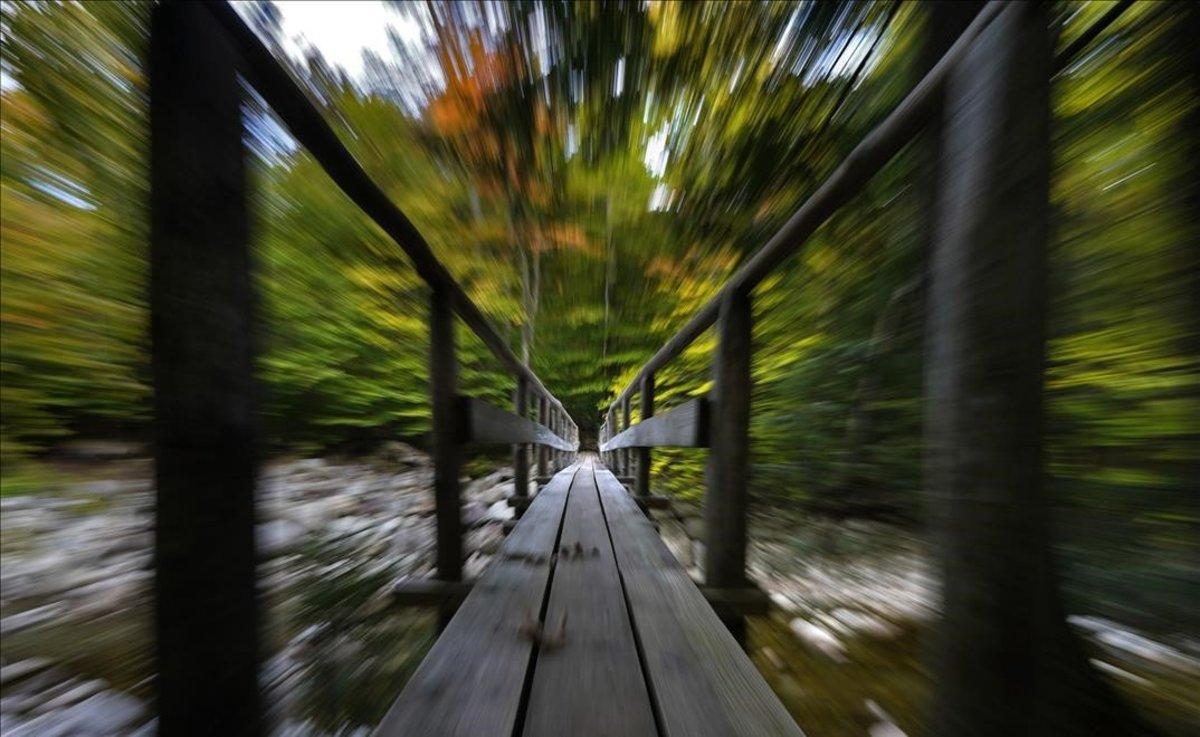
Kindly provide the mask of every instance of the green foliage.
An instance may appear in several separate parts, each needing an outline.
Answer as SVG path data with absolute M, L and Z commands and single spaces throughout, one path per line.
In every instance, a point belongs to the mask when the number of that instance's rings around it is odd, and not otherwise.
M 718 290 L 733 268 L 770 237 L 920 75 L 927 9 L 914 3 L 554 4 L 516 2 L 489 6 L 490 23 L 473 4 L 400 5 L 427 33 L 419 43 L 399 44 L 394 59 L 370 58 L 366 79 L 350 80 L 313 51 L 305 63 L 287 62 L 363 165 L 413 221 L 464 287 L 587 430 L 647 357 Z M 1196 264 L 1186 248 L 1195 226 L 1186 204 L 1194 166 L 1179 135 L 1195 112 L 1176 53 L 1180 24 L 1150 4 L 1138 3 L 1055 83 L 1053 304 L 1047 393 L 1051 473 L 1079 504 L 1093 488 L 1119 495 L 1163 493 L 1172 512 L 1194 522 L 1192 508 L 1176 502 L 1194 469 L 1197 366 L 1193 304 Z M 146 109 L 142 60 L 148 7 L 142 4 L 6 5 L 3 102 L 3 455 L 7 468 L 73 434 L 144 432 L 147 416 L 145 271 Z M 763 501 L 799 501 L 825 511 L 859 501 L 910 517 L 920 515 L 923 298 L 929 203 L 928 141 L 907 149 L 755 293 L 754 496 Z M 261 317 L 262 413 L 272 444 L 313 449 L 419 436 L 428 430 L 426 290 L 400 252 L 252 100 L 248 103 Z M 708 391 L 712 336 L 707 334 L 656 377 L 661 408 Z M 459 329 L 463 391 L 506 404 L 513 385 L 470 331 Z M 693 496 L 701 486 L 703 453 L 662 453 L 656 463 L 662 488 Z M 1063 46 L 1105 11 L 1100 4 L 1056 4 Z

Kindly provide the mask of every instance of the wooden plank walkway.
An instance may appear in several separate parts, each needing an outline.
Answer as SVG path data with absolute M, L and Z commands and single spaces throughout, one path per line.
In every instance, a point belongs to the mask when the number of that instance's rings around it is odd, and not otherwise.
M 703 737 L 707 735 L 802 735 L 794 722 L 616 477 L 589 456 L 560 472 L 542 489 L 379 726 L 376 735 L 548 737 L 560 735 Z

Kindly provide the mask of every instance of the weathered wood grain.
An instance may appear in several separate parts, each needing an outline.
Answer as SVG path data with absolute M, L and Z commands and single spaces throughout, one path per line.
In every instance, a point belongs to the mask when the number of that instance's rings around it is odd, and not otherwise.
M 456 581 L 461 579 L 462 561 L 462 533 L 459 479 L 462 461 L 462 451 L 458 436 L 460 414 L 456 394 L 458 369 L 457 364 L 455 326 L 450 294 L 444 289 L 434 288 L 430 296 L 430 387 L 432 414 L 431 453 L 434 466 L 434 492 L 436 515 L 437 573 L 442 580 Z
M 634 488 L 635 494 L 640 497 L 648 497 L 650 493 L 650 476 L 651 450 L 645 446 L 637 450 L 636 457 L 636 470 Z M 653 417 L 655 413 L 655 377 L 654 373 L 648 373 L 643 378 L 640 391 L 640 417 L 643 422 Z
M 653 700 L 656 704 L 664 737 L 770 737 L 774 735 L 803 735 L 793 720 L 680 565 L 671 554 L 633 500 L 607 470 L 597 470 L 596 479 L 640 646 Z
M 704 586 L 700 587 L 701 592 L 720 617 L 732 617 L 752 615 L 762 616 L 770 613 L 772 604 L 768 594 L 755 584 L 748 582 L 745 586 L 738 588 L 719 588 Z
M 752 302 L 749 293 L 731 292 L 722 304 L 718 324 L 718 342 L 713 361 L 712 423 L 708 461 L 708 477 L 703 506 L 705 529 L 705 577 L 707 585 L 734 589 L 744 584 L 749 465 L 749 427 L 751 394 Z
M 241 115 L 242 97 L 233 55 L 220 30 L 199 4 L 163 3 L 151 9 L 149 71 L 150 157 L 150 270 L 149 293 L 156 474 L 155 577 L 156 694 L 159 732 L 168 736 L 188 734 L 256 735 L 261 733 L 254 522 L 256 451 L 254 369 L 254 293 L 248 232 L 245 156 Z
M 609 452 L 624 448 L 651 447 L 708 447 L 708 402 L 706 398 L 698 397 L 676 407 L 669 411 L 642 421 L 614 436 L 601 446 L 602 451 Z
M 468 581 L 447 581 L 421 578 L 423 579 L 410 579 L 398 582 L 390 591 L 391 604 L 401 607 L 436 607 L 440 606 L 457 607 L 469 594 L 473 587 L 473 583 Z
M 529 419 L 495 407 L 480 400 L 464 396 L 460 400 L 465 419 L 463 424 L 466 432 L 466 442 L 483 444 L 501 444 L 530 443 L 543 445 L 562 451 L 575 451 L 575 445 L 554 432 L 550 428 Z
M 479 580 L 378 727 L 375 735 L 437 737 L 488 737 L 512 734 L 534 643 L 520 633 L 527 618 L 538 616 L 550 578 L 550 558 L 556 543 L 571 481 L 578 467 L 573 465 L 560 472 L 537 496 L 498 553 L 496 559 Z
M 539 484 L 545 483 L 544 479 L 550 476 L 549 468 L 550 463 L 549 456 L 549 449 L 545 446 L 539 444 L 537 448 L 537 480 Z M 538 401 L 538 422 L 544 426 L 548 421 L 548 403 L 545 397 L 540 397 Z
M 593 469 L 590 461 L 576 474 L 567 505 L 560 542 L 560 553 L 553 576 L 546 618 L 548 634 L 553 637 L 560 622 L 566 617 L 565 641 L 560 647 L 543 647 L 538 654 L 523 734 L 527 737 L 588 737 L 658 735 L 605 520 L 600 505 Z
M 513 441 L 512 456 L 514 487 L 514 494 L 518 497 L 527 497 L 529 489 L 529 449 L 525 442 L 519 439 Z M 527 422 L 533 422 L 527 419 L 527 381 L 518 376 L 514 393 L 514 416 Z

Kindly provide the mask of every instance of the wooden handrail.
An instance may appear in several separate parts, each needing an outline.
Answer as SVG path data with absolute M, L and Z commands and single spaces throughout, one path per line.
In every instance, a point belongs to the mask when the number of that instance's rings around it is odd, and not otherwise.
M 409 256 L 419 276 L 431 287 L 444 289 L 451 297 L 454 311 L 513 375 L 526 380 L 530 388 L 565 414 L 566 408 L 542 383 L 535 373 L 522 362 L 435 255 L 418 229 L 371 178 L 349 151 L 304 91 L 227 2 L 203 3 L 223 29 L 234 50 L 242 58 L 239 71 L 267 102 L 290 132 L 314 157 L 336 185 Z
M 644 376 L 655 372 L 676 357 L 716 321 L 722 301 L 730 294 L 750 291 L 786 259 L 795 253 L 818 228 L 841 207 L 861 191 L 866 185 L 922 128 L 936 107 L 937 100 L 953 66 L 965 53 L 970 44 L 1005 7 L 1005 3 L 994 0 L 986 5 L 952 46 L 897 107 L 856 146 L 833 173 L 772 238 L 737 269 L 717 294 L 653 355 L 612 402 L 612 406 L 619 406 L 636 390 Z
M 970 44 L 1007 4 L 997 0 L 988 3 L 935 65 L 896 108 L 857 145 L 819 189 L 801 206 L 775 235 L 736 270 L 718 293 L 712 298 L 650 358 L 609 405 L 615 407 L 632 395 L 646 376 L 651 375 L 679 355 L 716 321 L 721 301 L 730 293 L 754 288 L 787 258 L 795 253 L 829 217 L 858 193 L 919 132 L 933 112 L 950 71 L 966 52 Z M 1119 0 L 1054 59 L 1052 74 L 1058 74 L 1126 10 L 1132 5 L 1132 0 Z

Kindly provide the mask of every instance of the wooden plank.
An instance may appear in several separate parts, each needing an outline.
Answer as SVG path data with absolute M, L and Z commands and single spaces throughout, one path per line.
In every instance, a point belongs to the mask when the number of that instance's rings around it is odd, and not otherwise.
M 455 581 L 444 581 L 436 579 L 407 579 L 396 583 L 390 591 L 390 598 L 394 605 L 404 607 L 412 606 L 423 607 L 448 605 L 456 608 L 469 594 L 473 587 L 473 582 Z
M 539 616 L 550 578 L 550 561 L 556 545 L 570 486 L 578 465 L 562 470 L 535 499 L 499 551 L 496 558 L 477 582 L 375 732 L 379 735 L 438 737 L 488 737 L 513 733 L 534 643 L 522 634 L 527 618 Z
M 665 737 L 765 737 L 803 734 L 697 588 L 666 547 L 633 500 L 606 469 L 596 471 L 596 480 L 622 577 L 651 692 Z
M 546 620 L 549 636 L 556 636 L 558 624 L 566 619 L 563 644 L 553 648 L 544 646 L 538 654 L 523 734 L 527 737 L 588 737 L 658 735 L 630 623 L 620 579 L 599 499 L 591 461 L 576 474 L 567 505 L 557 563 L 554 571 Z
M 493 406 L 475 398 L 460 397 L 465 418 L 466 441 L 481 444 L 501 444 L 530 443 L 548 446 L 561 451 L 575 451 L 574 445 L 545 426 L 526 418 Z
M 155 575 L 156 701 L 161 735 L 203 734 L 256 735 L 261 732 L 254 509 L 257 447 L 254 393 L 254 292 L 248 236 L 241 94 L 234 57 L 220 30 L 199 4 L 165 3 L 152 7 L 150 41 L 150 270 L 149 293 L 156 475 Z
M 602 451 L 609 452 L 624 448 L 651 447 L 708 447 L 708 399 L 697 397 L 663 414 L 649 418 L 617 434 L 601 446 Z

